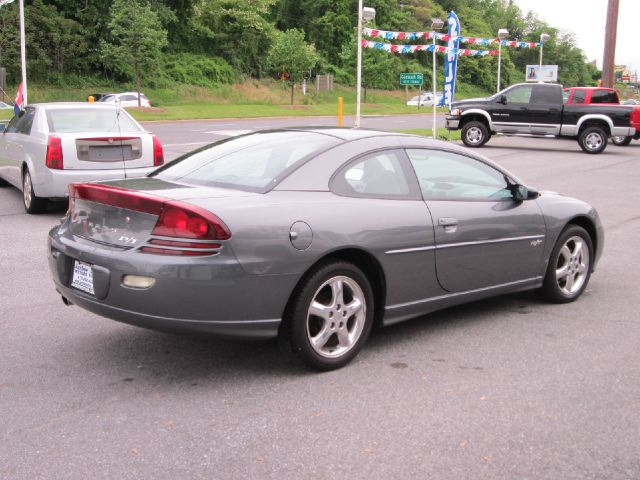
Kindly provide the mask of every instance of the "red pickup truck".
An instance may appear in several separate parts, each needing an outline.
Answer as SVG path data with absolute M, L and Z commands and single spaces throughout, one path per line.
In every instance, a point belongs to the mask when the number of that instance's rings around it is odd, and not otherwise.
M 612 106 L 610 105 L 620 104 L 619 96 L 616 90 L 612 88 L 598 87 L 572 87 L 563 89 L 563 99 L 565 104 L 602 105 Z M 634 137 L 628 136 L 612 136 L 611 140 L 615 145 L 622 146 L 629 145 L 632 139 L 640 139 L 640 107 L 635 107 L 631 115 L 631 124 L 636 130 Z

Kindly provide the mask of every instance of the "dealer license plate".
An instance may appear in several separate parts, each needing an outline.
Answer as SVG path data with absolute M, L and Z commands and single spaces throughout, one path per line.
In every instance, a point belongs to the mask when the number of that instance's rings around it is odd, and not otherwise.
M 85 292 L 95 295 L 93 283 L 93 274 L 92 270 L 91 265 L 75 260 L 71 286 Z

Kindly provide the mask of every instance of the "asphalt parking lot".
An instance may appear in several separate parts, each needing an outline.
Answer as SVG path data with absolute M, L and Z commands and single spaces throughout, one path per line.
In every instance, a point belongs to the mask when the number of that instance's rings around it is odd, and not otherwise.
M 481 151 L 516 174 L 529 186 L 561 192 L 587 200 L 599 210 L 606 234 L 604 255 L 582 299 L 570 305 L 546 305 L 532 293 L 511 295 L 454 308 L 374 332 L 361 354 L 345 369 L 324 374 L 312 373 L 281 356 L 275 341 L 257 343 L 177 336 L 147 331 L 101 318 L 76 307 L 65 307 L 52 286 L 46 262 L 46 234 L 64 213 L 65 205 L 54 206 L 47 215 L 26 216 L 17 189 L 0 187 L 0 329 L 0 479 L 168 478 L 234 479 L 239 478 L 472 479 L 640 479 L 640 288 L 640 251 L 634 243 L 640 239 L 640 141 L 623 148 L 610 146 L 603 155 L 583 155 L 575 141 L 495 138 Z

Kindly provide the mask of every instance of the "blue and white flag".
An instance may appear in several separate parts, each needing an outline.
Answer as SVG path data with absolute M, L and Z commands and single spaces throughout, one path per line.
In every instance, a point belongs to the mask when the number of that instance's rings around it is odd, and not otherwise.
M 445 56 L 445 65 L 444 70 L 445 76 L 444 81 L 443 96 L 440 102 L 439 106 L 449 105 L 453 102 L 455 90 L 457 69 L 458 51 L 460 40 L 461 29 L 459 20 L 455 12 L 451 11 L 448 16 L 448 34 L 450 38 L 447 43 L 447 52 Z

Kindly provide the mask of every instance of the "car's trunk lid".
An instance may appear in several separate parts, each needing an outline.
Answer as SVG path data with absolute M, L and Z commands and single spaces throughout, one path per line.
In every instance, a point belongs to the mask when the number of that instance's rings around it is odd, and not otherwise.
M 151 135 L 141 132 L 116 134 L 112 132 L 98 133 L 63 133 L 55 134 L 61 139 L 65 169 L 74 170 L 106 170 L 149 167 L 153 166 L 153 139 Z
M 257 194 L 230 189 L 186 186 L 152 178 L 142 178 L 93 184 L 74 184 L 70 187 L 69 228 L 73 235 L 101 244 L 126 249 L 139 248 L 148 253 L 166 253 L 174 250 L 184 252 L 178 254 L 210 254 L 211 249 L 220 248 L 220 242 L 230 238 L 228 227 L 213 213 L 188 201 L 214 197 L 227 202 L 237 197 Z

